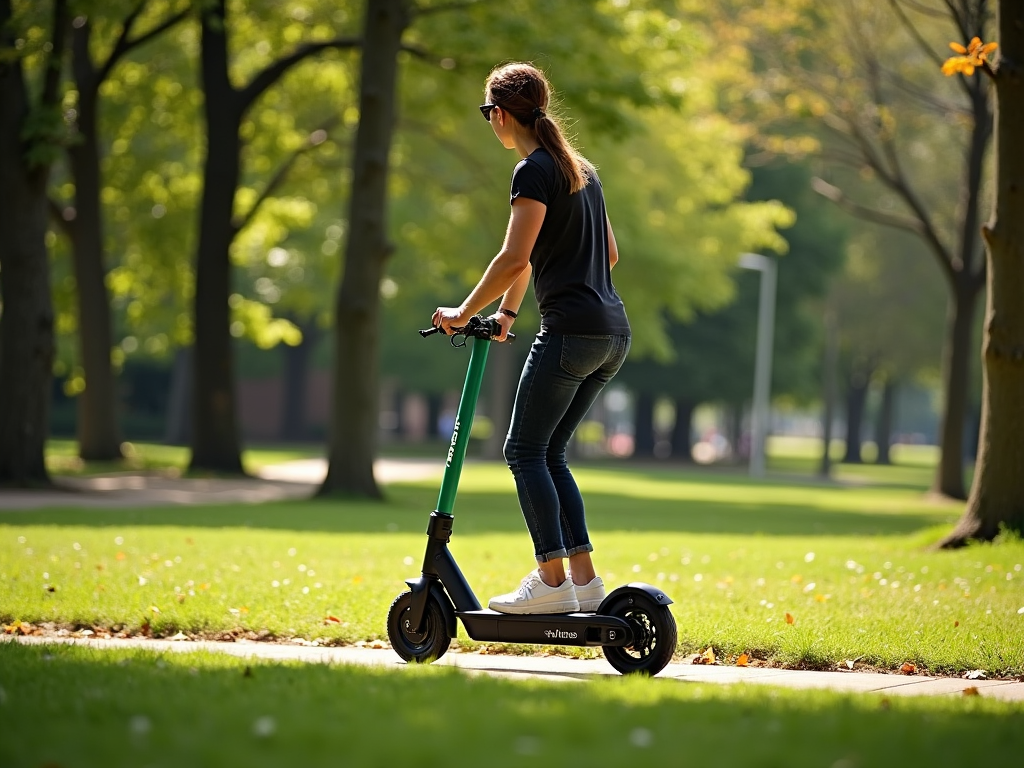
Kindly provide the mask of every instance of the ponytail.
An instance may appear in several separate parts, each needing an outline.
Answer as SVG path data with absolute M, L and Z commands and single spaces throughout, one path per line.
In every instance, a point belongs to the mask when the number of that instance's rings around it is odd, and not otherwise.
M 536 119 L 534 127 L 537 139 L 541 146 L 550 153 L 560 173 L 567 183 L 571 194 L 578 192 L 586 186 L 592 176 L 593 166 L 571 144 L 564 136 L 558 122 L 544 114 Z
M 485 89 L 487 99 L 510 114 L 521 124 L 534 130 L 538 142 L 552 157 L 571 194 L 578 192 L 586 186 L 594 172 L 593 167 L 565 136 L 557 118 L 546 113 L 551 97 L 551 88 L 543 72 L 529 64 L 513 63 L 496 68 L 488 77 Z

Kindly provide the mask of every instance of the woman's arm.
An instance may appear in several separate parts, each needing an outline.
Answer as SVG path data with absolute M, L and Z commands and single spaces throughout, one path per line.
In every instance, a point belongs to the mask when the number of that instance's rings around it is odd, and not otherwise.
M 619 258 L 616 240 L 609 220 L 606 215 L 607 234 L 609 255 L 609 263 L 610 269 L 614 268 Z
M 502 296 L 518 283 L 529 264 L 530 257 L 546 213 L 546 205 L 530 198 L 517 198 L 513 203 L 509 224 L 502 248 L 489 265 L 477 285 L 462 304 L 456 308 L 439 307 L 431 318 L 435 327 L 441 326 L 447 333 L 452 326 L 461 327 L 468 319 Z M 526 289 L 525 282 L 518 300 L 521 301 Z
M 517 314 L 529 285 L 530 278 L 532 274 L 532 265 L 528 262 L 525 269 L 521 272 L 519 276 L 506 292 L 499 303 L 499 311 L 495 312 L 491 317 L 496 320 L 501 328 L 501 334 L 494 339 L 500 342 L 506 340 L 508 332 L 514 323 L 515 318 L 500 310 L 507 309 Z

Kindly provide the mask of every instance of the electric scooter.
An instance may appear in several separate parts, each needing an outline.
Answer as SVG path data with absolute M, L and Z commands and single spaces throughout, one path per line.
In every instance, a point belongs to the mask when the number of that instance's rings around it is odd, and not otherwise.
M 430 515 L 425 554 L 420 577 L 405 580 L 410 590 L 399 595 L 391 605 L 387 620 L 388 637 L 396 653 L 407 662 L 432 662 L 443 656 L 457 633 L 457 621 L 461 621 L 469 637 L 478 641 L 578 646 L 600 646 L 609 663 L 621 674 L 655 675 L 669 663 L 676 647 L 677 629 L 668 605 L 673 601 L 658 588 L 638 581 L 616 589 L 606 596 L 595 613 L 529 614 L 506 614 L 482 608 L 448 548 L 452 533 L 454 504 L 491 339 L 500 333 L 498 322 L 478 316 L 473 316 L 465 327 L 452 329 L 451 345 L 462 348 L 472 338 L 470 361 L 446 461 L 437 507 Z M 440 332 L 439 327 L 418 331 L 424 337 Z

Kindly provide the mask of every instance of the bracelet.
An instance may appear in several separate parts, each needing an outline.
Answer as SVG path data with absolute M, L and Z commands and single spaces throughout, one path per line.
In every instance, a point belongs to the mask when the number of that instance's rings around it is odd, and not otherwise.
M 517 317 L 517 312 L 507 308 L 502 307 L 498 310 L 499 312 L 509 316 L 514 319 L 518 318 Z

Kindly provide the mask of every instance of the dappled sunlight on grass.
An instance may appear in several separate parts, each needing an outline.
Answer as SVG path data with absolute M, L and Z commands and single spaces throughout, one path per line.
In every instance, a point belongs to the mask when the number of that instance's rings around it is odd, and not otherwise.
M 716 686 L 634 678 L 601 677 L 587 681 L 585 708 L 578 685 L 472 676 L 444 667 L 409 667 L 387 670 L 321 664 L 271 663 L 207 653 L 156 653 L 137 650 L 97 650 L 74 647 L 24 647 L 0 644 L 0 679 L 5 737 L 0 743 L 0 760 L 11 765 L 119 765 L 140 763 L 267 766 L 329 764 L 394 766 L 410 763 L 457 766 L 519 766 L 539 760 L 564 765 L 608 765 L 641 761 L 654 765 L 696 765 L 705 766 L 776 765 L 792 766 L 893 765 L 963 766 L 976 763 L 981 747 L 986 765 L 1011 765 L 1019 757 L 1020 707 L 982 697 L 890 697 L 776 689 L 752 685 Z

